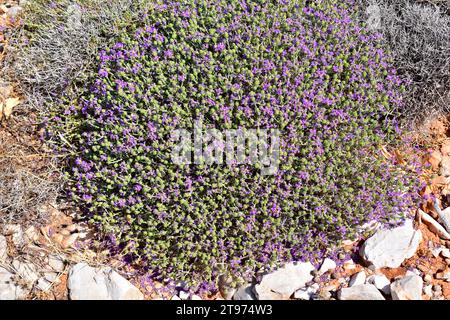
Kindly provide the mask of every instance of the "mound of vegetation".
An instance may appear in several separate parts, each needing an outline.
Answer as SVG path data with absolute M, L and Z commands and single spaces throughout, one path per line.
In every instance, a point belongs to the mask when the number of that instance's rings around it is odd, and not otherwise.
M 115 44 L 100 52 L 98 73 L 92 80 L 92 87 L 79 99 L 68 106 L 64 114 L 54 117 L 51 122 L 54 140 L 62 140 L 61 149 L 73 153 L 66 173 L 72 199 L 85 210 L 88 216 L 136 261 L 143 260 L 156 277 L 183 280 L 189 285 L 211 288 L 222 274 L 238 279 L 250 279 L 257 271 L 273 267 L 284 262 L 320 258 L 343 239 L 353 238 L 361 232 L 360 225 L 373 220 L 394 224 L 400 221 L 414 203 L 415 178 L 400 165 L 379 156 L 380 145 L 390 142 L 398 131 L 393 116 L 401 103 L 400 82 L 381 47 L 379 37 L 368 33 L 354 22 L 351 5 L 345 1 L 272 1 L 199 0 L 195 1 L 163 1 L 155 5 L 133 30 L 122 33 Z M 260 163 L 210 163 L 180 164 L 173 161 L 172 153 L 177 144 L 172 133 L 181 128 L 191 133 L 198 118 L 206 128 L 222 131 L 242 128 L 277 129 L 280 133 L 279 169 L 271 174 L 263 174 Z

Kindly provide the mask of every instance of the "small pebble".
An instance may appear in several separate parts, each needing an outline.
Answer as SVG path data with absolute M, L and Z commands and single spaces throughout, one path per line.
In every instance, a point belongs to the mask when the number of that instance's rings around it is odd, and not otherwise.
M 60 280 L 58 278 L 58 274 L 54 272 L 45 272 L 44 275 L 45 280 L 49 281 L 51 283 L 60 283 Z
M 390 281 L 385 275 L 381 274 L 376 274 L 368 277 L 366 281 L 367 283 L 375 285 L 376 288 L 380 290 L 387 295 L 391 294 L 390 285 Z
M 332 260 L 328 258 L 325 258 L 319 270 L 319 274 L 321 275 L 329 271 L 333 271 L 337 266 L 335 262 L 335 261 Z
M 445 258 L 450 258 L 450 249 L 446 248 L 443 248 L 441 251 L 441 255 Z
M 22 229 L 20 225 L 16 224 L 7 224 L 3 226 L 3 234 L 6 236 L 8 236 L 20 233 L 20 234 L 22 233 Z
M 40 278 L 39 280 L 38 278 L 37 284 L 36 284 L 39 289 L 45 292 L 47 292 L 51 287 L 52 283 L 47 280 L 44 278 Z
M 68 248 L 72 246 L 76 241 L 78 238 L 78 234 L 71 234 L 71 235 L 67 237 L 61 242 L 61 246 L 64 248 Z
M 190 294 L 189 293 L 184 291 L 180 291 L 178 295 L 181 300 L 188 300 L 190 296 Z
M 441 291 L 442 289 L 442 287 L 440 285 L 436 284 L 434 285 L 433 286 L 433 290 L 436 291 Z
M 423 288 L 423 293 L 427 295 L 427 296 L 431 298 L 433 296 L 432 285 L 428 285 Z
M 48 264 L 51 268 L 53 270 L 57 272 L 61 272 L 64 270 L 65 266 L 65 264 L 63 260 L 57 256 L 53 255 L 50 255 L 48 258 Z
M 59 231 L 60 234 L 64 236 L 70 236 L 71 234 L 72 233 L 68 230 L 66 229 L 62 229 L 64 230 Z
M 349 283 L 349 287 L 360 285 L 364 284 L 366 280 L 366 275 L 364 271 L 362 271 L 357 273 L 352 276 Z
M 64 239 L 64 236 L 59 233 L 57 233 L 53 235 L 52 238 L 53 241 L 59 244 L 61 244 Z
M 27 229 L 26 229 L 24 233 L 25 233 L 25 238 L 26 236 L 27 241 L 31 242 L 35 242 L 39 240 L 39 233 L 37 229 L 33 226 L 32 226 Z
M 343 265 L 343 267 L 346 271 L 355 269 L 356 267 L 356 266 L 352 259 L 345 261 Z
M 323 290 L 319 293 L 319 297 L 323 299 L 324 300 L 330 300 L 332 296 L 332 294 L 328 291 Z
M 326 290 L 326 292 L 335 291 L 339 288 L 339 285 L 335 284 L 337 285 L 329 285 L 322 288 L 321 291 L 325 292 Z
M 433 246 L 430 250 L 432 254 L 434 257 L 438 257 L 440 254 L 442 250 L 442 247 L 433 248 Z

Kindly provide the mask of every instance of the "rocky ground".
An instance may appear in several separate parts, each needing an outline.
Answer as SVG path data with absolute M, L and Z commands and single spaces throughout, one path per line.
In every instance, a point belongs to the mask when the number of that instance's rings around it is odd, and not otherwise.
M 415 220 L 410 219 L 403 226 L 390 230 L 380 229 L 362 243 L 347 243 L 345 249 L 350 255 L 350 259 L 338 263 L 328 258 L 317 269 L 310 263 L 289 264 L 271 273 L 264 275 L 259 283 L 245 285 L 236 290 L 228 288 L 224 282 L 218 295 L 212 296 L 200 296 L 184 291 L 169 295 L 159 290 L 164 284 L 145 285 L 144 278 L 107 250 L 101 251 L 92 240 L 97 236 L 82 223 L 73 223 L 72 218 L 60 210 L 49 207 L 52 223 L 39 229 L 31 227 L 24 230 L 20 225 L 8 224 L 2 226 L 0 238 L 0 299 L 173 299 L 232 299 L 236 300 L 273 299 L 323 299 L 358 300 L 362 299 L 379 300 L 439 300 L 450 299 L 450 255 L 449 242 L 450 236 L 442 226 L 439 232 L 435 227 L 441 225 L 425 212 L 419 210 Z
M 429 201 L 419 208 L 403 226 L 390 230 L 384 230 L 375 224 L 370 227 L 374 229 L 373 235 L 363 241 L 346 241 L 343 248 L 349 259 L 337 262 L 326 258 L 318 268 L 309 263 L 289 264 L 262 277 L 260 282 L 245 285 L 237 289 L 229 288 L 226 281 L 220 282 L 220 292 L 213 296 L 199 295 L 181 290 L 174 291 L 164 290 L 165 284 L 152 282 L 144 275 L 123 261 L 120 252 L 111 252 L 100 240 L 103 236 L 98 234 L 85 223 L 78 221 L 76 211 L 72 208 L 59 205 L 51 201 L 39 207 L 33 215 L 25 215 L 23 219 L 10 218 L 8 223 L 0 223 L 0 299 L 73 299 L 169 299 L 176 300 L 223 299 L 246 300 L 262 299 L 387 300 L 450 300 L 450 135 L 448 119 L 443 118 L 428 124 L 426 129 L 429 134 L 422 143 L 429 148 L 429 156 L 423 162 L 430 165 L 422 178 L 429 184 L 423 191 L 424 196 L 429 196 Z M 41 166 L 50 166 L 46 159 L 37 159 L 41 145 L 34 133 L 15 131 L 13 122 L 34 117 L 17 107 L 20 100 L 11 84 L 1 82 L 0 116 L 3 120 L 0 130 L 0 156 L 5 157 L 13 153 L 22 155 L 14 165 L 25 167 L 36 174 Z M 0 7 L 0 25 L 13 25 L 20 8 L 18 1 L 10 1 Z M 7 44 L 0 28 L 0 60 Z M 15 145 L 14 149 L 6 149 L 10 145 Z M 46 217 L 41 221 L 36 217 Z

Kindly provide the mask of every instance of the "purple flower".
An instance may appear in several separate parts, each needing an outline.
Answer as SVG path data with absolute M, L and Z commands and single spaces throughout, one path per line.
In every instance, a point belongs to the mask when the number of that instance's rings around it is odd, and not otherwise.
M 221 51 L 225 50 L 225 45 L 222 41 L 221 43 L 219 43 L 214 46 L 214 50 L 217 52 L 221 52 Z
M 104 69 L 100 69 L 98 73 L 100 77 L 107 77 L 109 73 Z

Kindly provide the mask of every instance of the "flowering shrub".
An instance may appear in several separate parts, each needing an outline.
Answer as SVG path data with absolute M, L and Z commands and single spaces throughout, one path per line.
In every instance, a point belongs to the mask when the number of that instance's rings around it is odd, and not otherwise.
M 70 195 L 107 234 L 138 262 L 141 257 L 156 276 L 186 281 L 189 285 L 212 284 L 220 273 L 239 279 L 253 277 L 257 271 L 288 261 L 319 258 L 342 240 L 357 236 L 361 225 L 374 219 L 386 223 L 397 223 L 412 205 L 415 198 L 407 191 L 416 183 L 404 168 L 378 156 L 379 145 L 395 137 L 396 127 L 390 116 L 400 103 L 399 82 L 378 43 L 378 36 L 367 34 L 352 21 L 349 4 L 343 1 L 248 1 L 194 1 L 166 2 L 155 6 L 136 29 L 121 36 L 116 44 L 100 53 L 98 72 L 91 91 L 67 109 L 64 116 L 54 118 L 62 136 L 65 131 L 64 145 L 76 151 L 67 174 L 71 186 Z M 174 144 L 170 133 L 177 128 L 191 129 L 198 118 L 202 118 L 205 125 L 221 130 L 243 128 L 277 128 L 281 133 L 280 169 L 273 175 L 262 175 L 256 166 L 248 164 L 233 165 L 175 164 L 170 157 Z

